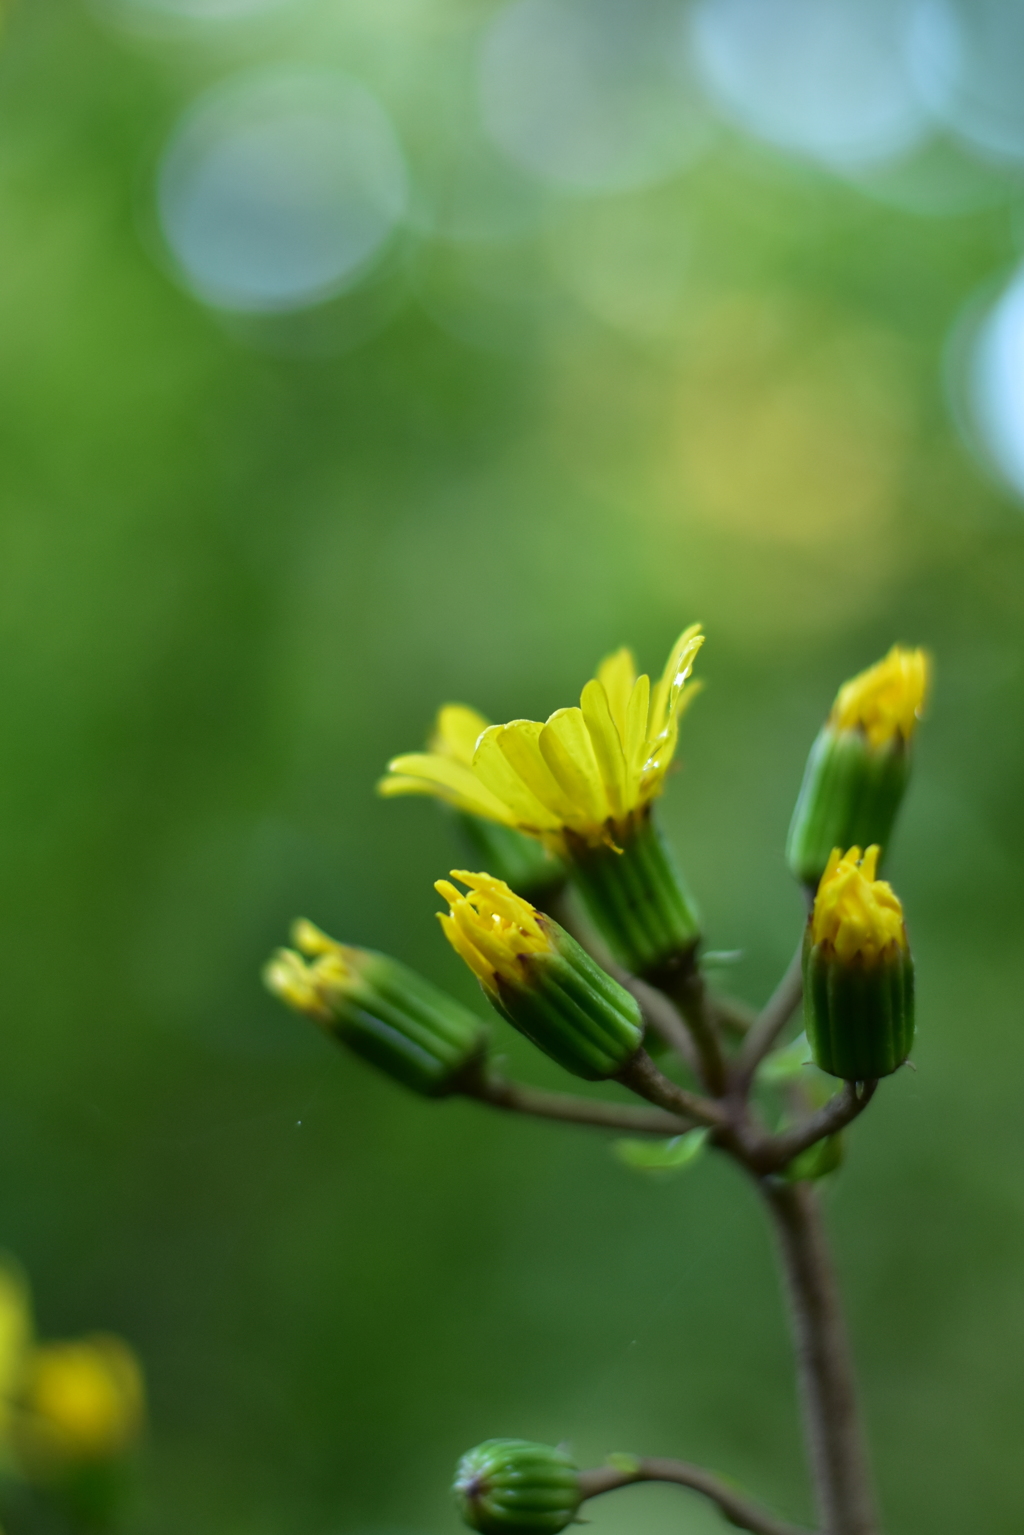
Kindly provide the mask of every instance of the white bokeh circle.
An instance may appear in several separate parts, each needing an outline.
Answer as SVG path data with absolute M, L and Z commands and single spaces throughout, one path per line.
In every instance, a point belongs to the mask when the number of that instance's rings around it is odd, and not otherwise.
M 347 289 L 373 267 L 403 217 L 408 198 L 404 157 L 390 120 L 380 103 L 362 84 L 334 70 L 284 67 L 238 77 L 206 94 L 188 110 L 167 144 L 157 176 L 157 207 L 162 234 L 185 282 L 205 302 L 224 309 L 245 312 L 278 312 L 308 307 Z
M 914 87 L 908 53 L 912 15 L 899 0 L 698 0 L 691 21 L 694 54 L 701 79 L 722 114 L 750 134 L 784 150 L 842 169 L 875 164 L 906 154 L 923 141 L 929 130 L 929 119 Z
M 479 97 L 483 124 L 492 141 L 516 164 L 558 189 L 582 193 L 614 192 L 652 184 L 669 177 L 699 156 L 710 143 L 713 131 L 705 108 L 687 74 L 680 30 L 678 0 L 521 0 L 515 0 L 500 10 L 483 35 L 479 61 Z

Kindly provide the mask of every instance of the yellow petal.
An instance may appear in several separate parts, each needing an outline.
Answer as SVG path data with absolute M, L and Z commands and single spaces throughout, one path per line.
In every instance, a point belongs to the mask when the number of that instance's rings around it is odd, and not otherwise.
M 457 704 L 446 704 L 438 712 L 429 743 L 429 750 L 433 753 L 454 758 L 467 766 L 471 765 L 477 740 L 490 723 L 486 718 L 468 706 Z
M 388 775 L 378 785 L 379 792 L 386 797 L 409 793 L 431 794 L 443 799 L 461 810 L 506 824 L 513 824 L 513 818 L 507 806 L 480 781 L 472 769 L 450 757 L 424 753 L 414 753 L 397 757 L 388 764 Z
M 647 756 L 647 746 L 650 688 L 649 677 L 644 673 L 636 680 L 627 709 L 623 745 L 626 767 L 627 799 L 626 811 L 634 809 L 639 801 L 641 777 Z
M 540 733 L 539 744 L 546 763 L 567 796 L 577 808 L 580 815 L 592 823 L 602 824 L 611 813 L 591 739 L 582 711 L 577 707 L 558 711 L 550 717 Z
M 501 726 L 490 727 L 480 738 L 474 758 L 474 771 L 483 783 L 506 804 L 520 828 L 534 831 L 557 830 L 565 821 L 565 812 L 572 809 L 540 754 L 537 738 L 542 727 L 538 722 L 520 720 Z
M 621 817 L 625 811 L 625 779 L 626 767 L 621 738 L 612 715 L 607 695 L 603 686 L 598 680 L 592 679 L 584 688 L 581 697 L 581 708 L 592 743 L 612 817 Z
M 612 716 L 623 740 L 625 736 L 627 710 L 636 677 L 636 665 L 632 651 L 624 647 L 606 657 L 600 664 L 596 673 L 596 680 L 600 682 L 605 690 Z
M 684 630 L 671 650 L 665 669 L 654 691 L 650 725 L 652 737 L 660 736 L 669 728 L 673 719 L 678 713 L 685 684 L 690 675 L 696 655 L 705 640 L 698 623 Z

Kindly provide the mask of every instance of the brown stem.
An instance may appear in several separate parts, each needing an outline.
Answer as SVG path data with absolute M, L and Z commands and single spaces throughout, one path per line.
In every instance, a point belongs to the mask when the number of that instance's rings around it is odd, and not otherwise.
M 802 972 L 802 942 L 780 982 L 748 1033 L 738 1054 L 733 1073 L 734 1088 L 745 1092 L 753 1078 L 757 1068 L 800 1003 L 803 991 Z
M 459 1089 L 461 1093 L 495 1108 L 542 1118 L 635 1134 L 650 1134 L 664 1137 L 682 1134 L 693 1127 L 693 1121 L 679 1118 L 672 1114 L 631 1104 L 619 1104 L 547 1091 L 482 1073 L 479 1078 L 472 1078 Z
M 829 1135 L 836 1134 L 860 1115 L 871 1100 L 877 1088 L 877 1080 L 860 1084 L 844 1083 L 843 1088 L 819 1110 L 800 1123 L 764 1140 L 751 1154 L 757 1170 L 764 1173 L 777 1171 L 784 1167 L 803 1151 Z
M 667 1111 L 706 1126 L 717 1128 L 726 1126 L 726 1114 L 724 1109 L 714 1101 L 680 1087 L 661 1072 L 647 1053 L 641 1047 L 617 1075 L 616 1080 L 650 1102 Z
M 722 1096 L 727 1088 L 728 1076 L 718 1029 L 718 1020 L 702 974 L 692 952 L 644 977 L 648 982 L 669 997 L 679 1010 L 692 1037 L 697 1054 L 700 1074 L 709 1092 L 716 1097 Z
M 603 1467 L 580 1472 L 580 1485 L 584 1500 L 636 1483 L 657 1481 L 674 1483 L 692 1489 L 713 1501 L 730 1524 L 758 1535 L 808 1535 L 805 1531 L 777 1518 L 759 1505 L 746 1498 L 717 1476 L 701 1467 L 676 1460 L 653 1458 L 638 1458 L 627 1468 Z
M 852 1364 L 836 1277 L 814 1188 L 807 1183 L 784 1184 L 767 1178 L 760 1185 L 773 1220 L 787 1282 L 805 1428 L 823 1535 L 877 1535 L 878 1526 L 856 1398 Z

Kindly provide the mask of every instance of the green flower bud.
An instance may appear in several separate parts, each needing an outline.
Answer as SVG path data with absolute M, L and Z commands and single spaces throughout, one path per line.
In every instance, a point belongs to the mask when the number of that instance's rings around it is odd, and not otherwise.
M 574 1521 L 581 1502 L 578 1471 L 569 1456 L 558 1448 L 516 1439 L 492 1439 L 465 1453 L 458 1465 L 452 1491 L 462 1518 L 471 1529 L 486 1535 L 555 1535 Z
M 927 688 L 928 662 L 924 652 L 893 648 L 886 658 L 842 686 L 826 723 L 811 749 L 788 836 L 786 854 L 791 873 L 805 884 L 817 885 L 833 847 L 888 845 L 895 819 L 909 778 L 911 743 Z
M 909 1056 L 914 1036 L 914 975 L 900 903 L 887 883 L 875 879 L 879 849 L 872 846 L 863 855 L 856 846 L 844 856 L 835 848 L 823 875 L 807 929 L 803 955 L 805 1024 L 815 1063 L 823 1071 L 849 1081 L 869 1081 L 894 1072 Z
M 567 835 L 570 874 L 588 913 L 616 960 L 634 975 L 652 977 L 665 968 L 677 966 L 681 958 L 693 952 L 701 932 L 697 907 L 675 864 L 649 806 L 633 816 L 625 827 L 618 829 L 616 846 L 592 845 Z
M 448 941 L 477 977 L 492 1004 L 509 1022 L 564 1068 L 587 1081 L 614 1077 L 643 1043 L 643 1023 L 638 1004 L 631 994 L 605 973 L 567 932 L 516 894 L 506 884 L 487 875 L 452 870 L 453 877 L 470 887 L 467 896 L 446 880 L 438 881 L 435 888 L 449 902 L 450 912 L 439 916 Z
M 294 949 L 279 949 L 265 968 L 264 980 L 270 990 L 293 1008 L 311 1017 L 337 1040 L 402 1084 L 426 1096 L 441 1096 L 454 1090 L 462 1073 L 486 1049 L 487 1031 L 481 1020 L 455 1000 L 405 966 L 383 954 L 339 944 L 302 919 L 293 926 Z

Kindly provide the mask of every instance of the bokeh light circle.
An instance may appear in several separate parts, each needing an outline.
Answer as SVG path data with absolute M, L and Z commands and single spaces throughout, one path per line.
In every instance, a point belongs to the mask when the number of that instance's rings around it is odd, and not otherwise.
M 188 286 L 205 302 L 224 309 L 245 312 L 280 312 L 307 307 L 345 290 L 362 277 L 379 258 L 403 216 L 407 199 L 407 176 L 402 152 L 389 118 L 375 97 L 360 83 L 331 70 L 283 68 L 233 79 L 194 103 L 171 137 L 158 172 L 157 203 L 161 230 Z
M 980 311 L 976 302 L 954 335 L 952 363 L 953 373 L 954 409 L 973 446 L 978 449 L 1009 486 L 1024 499 L 1024 271 L 1022 267 L 992 303 Z
M 781 148 L 841 168 L 877 163 L 905 154 L 919 144 L 929 131 L 928 118 L 916 92 L 908 61 L 909 12 L 896 0 L 699 0 L 691 16 L 694 52 L 701 79 L 723 115 L 754 136 Z
M 714 132 L 703 104 L 689 79 L 680 40 L 678 4 L 659 0 L 555 0 L 516 0 L 500 11 L 483 36 L 479 64 L 479 85 L 482 120 L 490 137 L 512 161 L 540 179 L 565 190 L 583 193 L 614 192 L 651 184 L 671 176 L 704 152 Z
M 1019 0 L 920 0 L 915 9 L 911 39 L 911 61 L 918 89 L 929 108 L 975 149 L 999 159 L 1024 160 L 1024 4 Z

